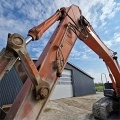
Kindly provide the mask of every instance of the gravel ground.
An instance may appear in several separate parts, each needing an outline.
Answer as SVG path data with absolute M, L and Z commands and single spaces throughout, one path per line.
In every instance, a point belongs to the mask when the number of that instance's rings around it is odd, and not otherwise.
M 56 100 L 51 100 L 48 104 L 45 110 L 41 119 L 42 120 L 95 120 L 92 115 L 92 107 L 93 103 L 102 97 L 103 97 L 103 93 L 101 92 L 99 92 L 93 95 L 88 95 L 80 97 L 76 97 L 60 99 Z

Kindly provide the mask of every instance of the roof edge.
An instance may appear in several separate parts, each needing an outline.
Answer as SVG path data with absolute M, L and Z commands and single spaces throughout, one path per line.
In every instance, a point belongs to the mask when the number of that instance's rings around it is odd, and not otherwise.
M 77 69 L 89 77 L 93 79 L 95 79 L 93 77 L 81 69 L 79 68 L 75 65 L 70 62 L 68 62 L 66 63 Z M 38 58 L 32 58 L 32 60 L 38 60 Z
M 70 62 L 67 62 L 68 64 L 77 69 L 89 77 L 93 79 L 95 78 L 93 77 L 81 69 L 79 68 L 75 65 Z

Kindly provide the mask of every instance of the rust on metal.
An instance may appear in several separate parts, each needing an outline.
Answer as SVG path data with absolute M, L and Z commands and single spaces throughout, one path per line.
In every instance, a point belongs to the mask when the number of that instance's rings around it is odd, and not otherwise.
M 8 49 L 3 49 L 5 50 L 1 51 L 0 56 L 0 81 L 6 73 L 10 71 L 10 70 L 16 62 L 18 58 L 13 52 Z
M 37 26 L 36 26 L 29 30 L 28 35 L 32 37 L 34 41 L 35 40 L 38 40 L 47 29 L 55 22 L 60 19 L 61 19 L 62 16 L 61 11 L 58 10 L 54 15 L 49 18 L 44 22 L 41 24 Z
M 23 84 L 24 84 L 28 77 L 24 69 L 23 68 L 22 64 L 19 59 L 15 64 L 14 66 L 19 75 L 19 76 L 21 79 Z
M 27 54 L 26 45 L 24 38 L 18 34 L 15 33 L 11 35 L 10 36 L 8 39 L 8 41 L 7 46 L 15 52 L 16 52 L 16 53 L 20 58 L 23 64 L 24 65 L 27 72 L 27 73 L 31 79 L 34 85 L 38 85 L 38 83 L 39 83 L 41 79 L 40 80 L 39 74 L 37 70 L 35 65 L 34 64 L 34 63 L 31 59 L 28 53 Z
M 5 120 L 40 120 L 43 111 L 56 84 L 61 72 L 62 72 L 67 62 L 68 57 L 75 43 L 77 38 L 81 39 L 82 41 L 104 60 L 106 64 L 109 68 L 113 74 L 115 76 L 113 76 L 117 85 L 116 87 L 118 92 L 118 96 L 120 93 L 120 69 L 117 63 L 114 59 L 113 61 L 113 56 L 109 49 L 107 48 L 99 38 L 86 19 L 81 15 L 81 11 L 78 6 L 72 5 L 72 6 L 58 10 L 53 16 L 49 18 L 41 24 L 36 27 L 32 28 L 28 33 L 33 39 L 33 40 L 37 40 L 55 21 L 60 20 L 60 22 L 50 40 L 47 44 L 37 62 L 34 64 L 29 55 L 26 49 L 26 45 L 23 37 L 17 34 L 12 34 L 14 35 L 9 34 L 7 47 L 14 53 L 14 57 L 16 60 L 15 55 L 19 56 L 22 62 L 26 69 L 27 73 L 29 77 L 24 84 L 22 89 L 13 104 L 6 117 L 5 116 Z M 0 62 L 2 62 L 4 67 L 0 70 L 0 76 L 3 69 L 5 69 L 5 65 L 8 65 L 11 60 L 7 59 L 7 61 L 4 57 L 3 62 L 0 58 Z
M 20 35 L 15 33 L 10 35 L 9 36 L 7 46 L 15 52 L 16 52 L 16 54 L 20 57 L 21 61 L 24 66 L 24 67 L 27 72 L 27 73 L 31 80 L 35 88 L 35 94 L 37 99 L 40 98 L 38 99 L 45 98 L 47 96 L 45 92 L 43 92 L 47 90 L 48 90 L 48 94 L 49 92 L 49 84 L 43 81 L 42 80 L 40 77 L 39 73 L 34 63 L 30 57 L 26 49 L 26 44 L 24 38 Z M 45 89 L 46 87 L 46 90 Z M 41 97 L 38 97 L 39 96 Z
M 14 120 L 12 119 L 23 120 L 28 119 L 35 120 L 39 120 L 52 92 L 55 86 L 56 82 L 58 78 L 56 74 L 57 73 L 57 69 L 54 69 L 53 61 L 56 61 L 57 59 L 60 60 L 59 72 L 62 72 L 66 64 L 68 57 L 77 38 L 76 34 L 73 32 L 71 32 L 71 36 L 70 38 L 67 34 L 66 28 L 67 26 L 66 25 L 67 23 L 71 23 L 74 24 L 72 20 L 67 17 L 69 16 L 65 16 L 63 20 L 62 18 L 58 26 L 55 31 L 50 40 L 43 51 L 40 57 L 36 63 L 36 66 L 39 72 L 39 74 L 42 80 L 47 82 L 46 83 L 50 86 L 44 85 L 46 86 L 42 85 L 44 87 L 38 87 L 39 95 L 45 99 L 42 99 L 36 100 L 33 95 L 32 93 L 34 89 L 34 88 L 31 82 L 30 78 L 28 78 L 24 85 L 22 89 L 6 117 L 5 120 Z M 74 18 L 75 23 L 78 24 L 78 21 L 80 14 L 81 16 L 80 9 L 76 6 L 73 5 L 65 9 L 65 12 L 69 15 L 70 15 L 73 20 Z M 27 115 L 25 116 L 23 115 L 26 110 L 24 107 L 25 105 L 26 107 L 28 103 L 30 103 L 29 112 L 25 114 Z M 47 28 L 42 24 L 40 24 L 43 25 L 41 29 L 42 30 Z M 56 46 L 62 46 L 63 47 L 56 49 L 55 45 Z M 59 19 L 58 18 L 58 16 L 56 16 L 55 20 Z M 61 62 L 61 60 L 64 60 L 64 62 Z M 66 31 L 66 35 L 64 35 L 65 33 Z M 34 36 L 33 36 L 34 38 L 36 37 Z M 56 55 L 58 54 L 58 57 Z M 11 118 L 8 117 L 11 116 Z M 69 40 L 69 44 L 68 42 Z M 59 53 L 58 50 L 59 49 Z M 12 117 L 11 115 L 12 113 Z

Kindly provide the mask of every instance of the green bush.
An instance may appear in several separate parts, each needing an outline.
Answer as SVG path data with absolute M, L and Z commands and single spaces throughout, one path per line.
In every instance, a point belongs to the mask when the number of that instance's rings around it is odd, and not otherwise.
M 95 86 L 96 91 L 101 92 L 103 92 L 104 87 L 102 86 L 104 85 L 99 85 Z

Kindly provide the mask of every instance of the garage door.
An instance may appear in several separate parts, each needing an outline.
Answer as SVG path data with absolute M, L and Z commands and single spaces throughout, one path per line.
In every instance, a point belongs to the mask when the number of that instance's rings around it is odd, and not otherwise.
M 71 76 L 71 70 L 64 69 L 62 73 L 62 77 L 59 79 L 57 84 L 51 97 L 52 101 L 54 99 L 57 99 L 69 97 L 73 97 L 72 81 Z

